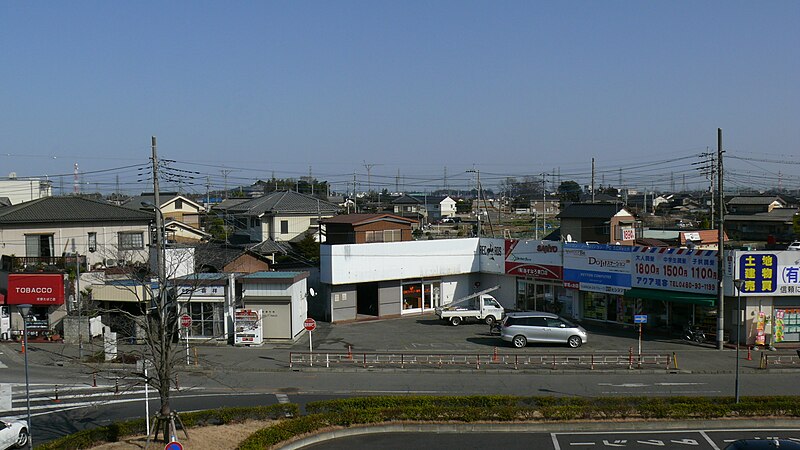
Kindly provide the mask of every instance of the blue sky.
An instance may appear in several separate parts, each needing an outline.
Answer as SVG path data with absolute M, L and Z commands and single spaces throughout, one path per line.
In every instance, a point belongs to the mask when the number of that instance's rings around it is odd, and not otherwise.
M 160 158 L 175 160 L 174 168 L 199 172 L 196 190 L 204 192 L 206 180 L 221 187 L 223 170 L 229 170 L 229 185 L 267 178 L 311 175 L 331 181 L 339 189 L 356 174 L 361 189 L 366 188 L 369 163 L 372 187 L 396 188 L 398 172 L 406 189 L 442 186 L 446 166 L 449 186 L 469 187 L 472 175 L 463 172 L 475 166 L 489 184 L 505 177 L 555 173 L 586 184 L 593 156 L 606 184 L 664 185 L 667 171 L 673 184 L 702 182 L 692 164 L 698 153 L 716 149 L 716 130 L 721 127 L 734 186 L 749 176 L 800 189 L 800 125 L 800 2 L 688 1 L 654 2 L 618 1 L 509 1 L 169 2 L 66 2 L 3 2 L 0 6 L 0 175 L 63 177 L 69 185 L 74 162 L 79 164 L 83 183 L 107 187 L 118 180 L 125 192 L 147 190 L 127 166 L 148 163 L 150 135 L 158 136 Z M 662 160 L 663 166 L 639 167 Z

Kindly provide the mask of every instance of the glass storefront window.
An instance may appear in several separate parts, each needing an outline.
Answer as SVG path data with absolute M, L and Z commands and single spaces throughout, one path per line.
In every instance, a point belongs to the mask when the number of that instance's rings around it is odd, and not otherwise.
M 607 302 L 606 295 L 601 293 L 585 292 L 584 294 L 583 309 L 583 317 L 587 319 L 602 320 L 606 320 L 607 306 Z
M 441 283 L 437 281 L 435 282 L 421 282 L 402 284 L 402 310 L 429 310 L 441 305 L 440 299 Z
M 416 309 L 420 309 L 422 306 L 422 289 L 421 284 L 411 284 L 403 286 L 403 293 L 402 297 L 403 305 L 403 310 Z
M 190 328 L 190 337 L 204 337 L 211 338 L 223 335 L 224 331 L 223 322 L 223 303 L 201 302 L 190 302 L 188 314 L 192 317 L 192 324 Z

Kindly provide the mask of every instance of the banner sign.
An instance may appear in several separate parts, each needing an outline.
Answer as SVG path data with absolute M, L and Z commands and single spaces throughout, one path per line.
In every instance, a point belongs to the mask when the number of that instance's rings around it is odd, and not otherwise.
M 496 238 L 480 238 L 478 250 L 479 256 L 480 272 L 487 273 L 504 274 L 505 251 L 506 245 L 504 239 Z
M 785 295 L 800 295 L 800 251 L 777 251 L 769 253 L 749 252 L 737 252 L 737 271 L 738 279 L 743 280 L 742 293 L 749 293 L 766 294 L 778 296 Z
M 508 239 L 505 242 L 505 274 L 542 279 L 561 280 L 563 275 L 562 260 L 562 243 L 557 241 L 522 240 Z
M 582 291 L 622 294 L 631 287 L 632 246 L 573 243 L 563 243 L 564 263 L 563 276 L 564 282 L 578 282 Z
M 636 246 L 633 251 L 633 276 L 631 284 L 633 287 L 705 294 L 716 294 L 718 289 L 717 270 L 717 251 L 709 250 L 692 250 L 680 248 L 654 247 L 644 247 Z
M 60 305 L 64 304 L 65 297 L 64 274 L 42 274 L 12 273 L 8 275 L 8 292 L 6 298 L 6 303 L 10 305 L 30 304 L 34 306 L 41 306 Z

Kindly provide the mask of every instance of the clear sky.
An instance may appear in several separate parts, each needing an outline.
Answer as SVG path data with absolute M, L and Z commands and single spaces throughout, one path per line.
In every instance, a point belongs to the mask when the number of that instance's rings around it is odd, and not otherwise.
M 359 187 L 425 189 L 444 185 L 463 188 L 471 186 L 473 166 L 489 184 L 505 177 L 553 173 L 587 184 L 593 156 L 604 184 L 639 187 L 707 183 L 692 164 L 705 149 L 716 150 L 717 127 L 722 129 L 732 185 L 746 184 L 744 180 L 800 189 L 800 2 L 794 1 L 377 1 L 80 1 L 0 2 L 0 175 L 49 176 L 71 189 L 73 164 L 79 164 L 82 183 L 111 191 L 118 180 L 124 192 L 147 191 L 146 181 L 137 183 L 136 167 L 149 163 L 151 134 L 158 137 L 159 157 L 174 160 L 173 168 L 199 172 L 194 190 L 204 192 L 206 181 L 221 188 L 225 171 L 230 185 L 262 179 L 313 175 L 343 190 L 355 171 Z

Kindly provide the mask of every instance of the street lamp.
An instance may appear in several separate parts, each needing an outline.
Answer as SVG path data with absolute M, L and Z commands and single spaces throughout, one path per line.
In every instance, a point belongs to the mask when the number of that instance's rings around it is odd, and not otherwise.
M 31 421 L 30 396 L 28 366 L 28 339 L 27 320 L 32 304 L 22 304 L 17 306 L 20 313 L 23 319 L 23 341 L 25 350 L 24 357 L 25 373 L 26 395 L 27 420 L 28 428 L 28 448 L 32 450 L 33 449 L 32 442 L 32 435 L 31 431 L 32 427 Z
M 737 292 L 737 312 L 738 316 L 737 320 L 736 357 L 735 391 L 735 402 L 739 404 L 740 397 L 739 390 L 740 382 L 739 384 L 740 362 L 740 351 L 742 318 L 741 297 L 741 289 L 745 280 L 735 279 L 734 282 Z

